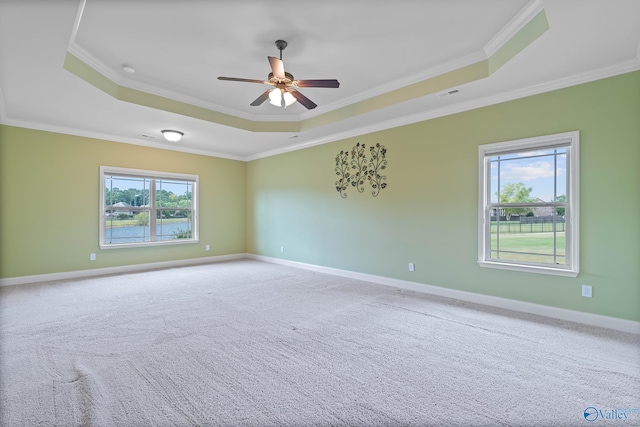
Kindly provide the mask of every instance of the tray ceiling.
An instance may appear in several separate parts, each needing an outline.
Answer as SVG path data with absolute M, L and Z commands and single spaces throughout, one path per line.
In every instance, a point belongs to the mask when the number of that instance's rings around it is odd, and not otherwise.
M 24 1 L 0 1 L 0 119 L 2 123 L 190 152 L 246 160 L 448 114 L 639 69 L 640 3 L 632 0 L 586 1 L 460 0 L 402 1 L 355 0 L 350 2 L 326 1 L 313 4 L 291 0 L 206 2 L 195 0 L 176 2 L 133 0 L 122 2 L 99 0 Z M 248 105 L 269 86 L 216 80 L 219 75 L 266 80 L 270 68 L 266 56 L 279 56 L 274 43 L 279 38 L 290 43 L 283 53 L 285 69 L 299 79 L 336 78 L 341 82 L 340 89 L 306 88 L 299 90 L 319 105 L 308 111 L 297 102 L 285 110 L 266 103 L 256 108 Z M 186 134 L 178 144 L 162 140 L 160 129 L 178 129 Z M 136 73 L 125 72 L 124 66 L 132 67 Z

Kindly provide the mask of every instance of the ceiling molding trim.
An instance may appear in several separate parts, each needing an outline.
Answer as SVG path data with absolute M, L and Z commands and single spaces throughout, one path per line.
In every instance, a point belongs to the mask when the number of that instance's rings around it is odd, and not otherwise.
M 244 157 L 206 150 L 191 149 L 178 146 L 160 146 L 156 143 L 148 142 L 133 138 L 128 138 L 97 132 L 84 130 L 75 128 L 22 120 L 15 120 L 9 119 L 1 125 L 11 126 L 41 131 L 102 140 L 109 142 L 115 142 L 147 147 L 155 149 L 160 149 L 219 158 L 241 161 L 246 161 Z
M 304 131 L 393 105 L 420 97 L 425 96 L 488 77 L 526 48 L 548 30 L 549 26 L 545 12 L 538 0 L 534 0 L 524 9 L 524 13 L 519 14 L 517 19 L 513 20 L 500 31 L 511 36 L 507 41 L 503 42 L 504 36 L 500 38 L 501 42 L 494 42 L 492 46 L 500 46 L 488 59 L 483 51 L 461 59 L 466 65 L 396 89 L 390 92 L 383 93 L 358 102 L 335 109 L 321 115 L 312 117 L 303 121 L 301 128 Z M 476 62 L 468 63 L 471 58 L 477 59 L 484 58 Z M 444 66 L 449 67 L 451 62 Z
M 328 112 L 365 101 L 371 98 L 386 94 L 423 81 L 490 59 L 495 53 L 514 37 L 532 20 L 543 10 L 542 0 L 532 0 L 493 37 L 482 49 L 459 58 L 454 59 L 406 77 L 388 82 L 375 88 L 323 106 Z M 306 120 L 318 116 L 317 111 L 309 110 L 300 115 L 300 120 Z
M 99 74 L 111 82 L 114 87 L 131 89 L 174 100 L 186 104 L 190 104 L 202 108 L 223 113 L 232 116 L 249 121 L 259 121 L 256 116 L 247 114 L 235 109 L 229 108 L 200 99 L 141 82 L 137 82 L 122 76 L 115 72 L 72 40 L 69 44 L 67 51 L 64 68 L 81 78 L 85 80 L 84 73 L 80 74 L 77 70 L 81 68 L 91 68 L 94 72 Z M 283 121 L 288 120 L 278 116 L 274 116 L 265 119 L 272 121 Z M 72 62 L 80 62 L 84 63 L 85 67 L 71 65 Z M 69 57 L 73 55 L 73 59 Z
M 487 50 L 496 52 L 490 56 L 483 50 L 430 69 L 419 75 L 414 75 L 400 82 L 394 82 L 332 105 L 332 109 L 321 114 L 309 113 L 300 121 L 290 116 L 285 120 L 268 117 L 256 120 L 235 114 L 234 110 L 218 108 L 213 109 L 203 106 L 202 102 L 181 96 L 184 101 L 177 100 L 175 94 L 159 90 L 151 85 L 142 90 L 118 84 L 122 79 L 78 46 L 75 41 L 86 0 L 82 0 L 64 67 L 71 72 L 117 99 L 198 119 L 254 132 L 297 132 L 314 128 L 424 96 L 487 77 L 521 51 L 549 28 L 539 0 L 533 0 L 489 42 Z M 545 25 L 535 25 L 541 15 Z M 75 51 L 80 57 L 76 56 L 71 50 Z
M 244 161 L 251 161 L 341 140 L 403 126 L 459 113 L 523 98 L 570 87 L 636 71 L 640 71 L 640 60 L 631 60 L 610 66 L 564 78 L 541 83 L 512 90 L 498 94 L 440 108 L 421 112 L 377 123 L 372 125 L 355 128 L 343 132 L 339 132 L 326 137 L 273 150 L 269 150 L 252 156 L 245 157 Z
M 520 31 L 543 10 L 543 5 L 541 0 L 532 0 L 503 27 L 483 48 L 484 51 L 487 57 L 491 57 Z
M 110 80 L 116 85 L 121 88 L 133 89 L 134 90 L 192 105 L 209 110 L 215 111 L 249 121 L 291 121 L 291 117 L 275 116 L 258 116 L 245 113 L 241 111 L 177 92 L 142 82 L 138 82 L 124 76 L 122 76 L 112 70 L 96 58 L 77 45 L 69 45 L 68 52 L 87 65 Z
M 305 121 L 302 126 L 303 131 L 329 124 L 348 118 L 396 105 L 409 100 L 437 93 L 452 87 L 458 87 L 470 82 L 479 80 L 489 76 L 487 59 L 430 79 L 418 82 L 412 85 L 403 87 L 391 93 L 380 95 L 363 101 L 358 104 L 346 106 L 339 110 L 332 111 Z
M 545 10 L 541 10 L 523 26 L 521 27 L 519 31 L 490 56 L 489 65 L 489 73 L 492 74 L 500 68 L 528 46 L 550 29 Z
M 178 101 L 185 104 L 189 104 L 209 110 L 215 111 L 250 121 L 291 121 L 290 117 L 275 116 L 261 117 L 249 114 L 201 99 L 162 88 L 157 86 L 136 81 L 121 75 L 113 70 L 77 43 L 77 36 L 86 4 L 86 0 L 82 0 L 75 20 L 67 50 L 67 57 L 71 54 L 77 59 L 107 79 L 111 81 L 111 83 L 119 88 L 127 88 Z M 84 79 L 84 77 L 69 69 L 65 65 L 65 69 Z
M 67 52 L 63 67 L 68 71 L 118 100 L 129 102 L 139 105 L 211 122 L 221 124 L 239 129 L 256 132 L 299 132 L 300 122 L 290 121 L 265 122 L 249 120 L 173 99 L 119 85 L 71 53 Z
M 98 71 L 94 68 L 71 53 L 67 51 L 63 65 L 63 68 L 90 84 L 111 96 L 117 99 L 118 85 L 114 81 Z
M 68 46 L 67 52 L 93 69 L 115 84 L 120 85 L 122 78 L 103 63 L 87 52 L 73 41 Z
M 155 144 L 132 138 L 126 138 L 108 134 L 83 130 L 70 127 L 57 126 L 39 122 L 12 119 L 6 116 L 2 117 L 2 125 L 12 126 L 51 132 L 124 143 L 174 151 L 183 152 L 246 162 L 256 160 L 350 138 L 424 121 L 531 96 L 620 75 L 632 72 L 640 71 L 640 58 L 568 77 L 512 90 L 499 94 L 445 107 L 438 109 L 425 111 L 378 123 L 374 125 L 355 128 L 342 132 L 338 132 L 329 136 L 273 150 L 268 150 L 252 156 L 237 156 L 219 152 L 203 150 L 186 149 L 182 147 L 159 147 Z
M 367 91 L 363 92 L 336 102 L 326 105 L 328 112 L 359 103 L 375 97 L 381 96 L 414 84 L 437 77 L 488 59 L 484 51 L 478 51 L 471 54 L 452 60 L 416 74 L 399 79 L 394 80 Z M 307 112 L 301 116 L 304 121 L 318 115 Z
M 135 81 L 120 75 L 112 70 L 103 63 L 80 47 L 76 44 L 69 44 L 68 54 L 72 55 L 77 59 L 104 76 L 119 88 L 125 88 L 134 90 L 192 105 L 209 110 L 215 111 L 249 121 L 291 121 L 291 117 L 273 116 L 258 116 L 249 114 L 201 99 L 190 96 L 153 85 Z M 67 69 L 77 75 L 75 72 Z
M 500 102 L 527 97 L 551 91 L 558 90 L 615 76 L 637 71 L 640 71 L 640 60 L 632 59 L 616 64 L 562 78 L 536 84 L 513 90 L 505 93 L 509 96 Z

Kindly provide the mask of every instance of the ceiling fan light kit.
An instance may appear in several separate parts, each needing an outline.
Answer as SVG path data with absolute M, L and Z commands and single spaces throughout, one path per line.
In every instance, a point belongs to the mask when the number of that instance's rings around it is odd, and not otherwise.
M 282 107 L 282 103 L 284 100 L 285 108 L 296 102 L 296 100 L 291 93 L 278 89 L 274 89 L 269 92 L 270 105 L 271 104 L 278 107 Z
M 272 71 L 268 76 L 267 80 L 246 79 L 242 78 L 227 77 L 219 76 L 219 80 L 233 81 L 265 84 L 274 86 L 274 89 L 268 89 L 249 105 L 254 106 L 258 106 L 268 99 L 270 104 L 279 107 L 285 108 L 297 101 L 308 109 L 312 109 L 318 106 L 314 102 L 297 90 L 297 88 L 304 87 L 329 88 L 339 88 L 339 82 L 334 79 L 304 80 L 295 80 L 293 75 L 284 71 L 284 64 L 282 60 L 282 52 L 288 45 L 286 41 L 278 39 L 275 43 L 280 52 L 280 59 L 268 56 L 268 58 Z

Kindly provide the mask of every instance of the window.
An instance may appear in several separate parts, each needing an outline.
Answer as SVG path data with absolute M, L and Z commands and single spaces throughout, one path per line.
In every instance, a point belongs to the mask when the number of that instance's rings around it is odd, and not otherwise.
M 115 248 L 170 244 L 193 243 L 198 242 L 198 217 L 197 212 L 198 176 L 101 166 L 100 170 L 101 184 L 100 207 L 101 211 L 100 230 L 100 248 Z
M 576 277 L 579 271 L 579 131 L 565 133 L 479 146 L 479 218 L 478 261 L 481 266 Z

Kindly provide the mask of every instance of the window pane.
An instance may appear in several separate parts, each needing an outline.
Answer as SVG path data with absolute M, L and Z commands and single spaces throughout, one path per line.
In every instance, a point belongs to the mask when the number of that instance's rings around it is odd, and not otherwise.
M 193 227 L 191 211 L 178 210 L 172 209 L 159 209 L 157 212 L 156 235 L 157 240 L 190 239 L 192 238 L 192 233 Z
M 545 149 L 535 151 L 504 154 L 490 157 L 490 189 L 491 203 L 508 203 L 551 202 L 556 200 L 558 196 L 566 195 L 566 148 Z M 526 212 L 515 211 L 511 214 L 521 214 Z
M 134 215 L 130 215 L 124 211 L 117 211 L 113 214 L 105 217 L 105 239 L 106 243 L 113 244 L 123 243 L 146 242 L 150 241 L 149 212 L 139 212 Z
M 517 220 L 508 221 L 498 217 L 492 217 L 490 227 L 490 258 L 505 261 L 514 261 L 526 263 L 566 265 L 566 258 L 565 223 L 562 217 L 554 216 L 547 217 L 522 217 Z
M 193 182 L 183 181 L 157 180 L 156 185 L 156 207 L 177 207 L 188 208 L 192 207 Z
M 105 206 L 127 207 L 130 206 L 149 206 L 149 179 L 145 178 L 114 176 L 105 176 Z

